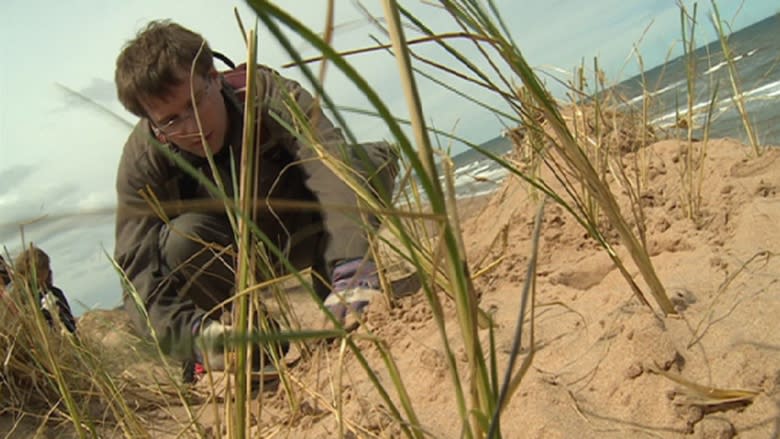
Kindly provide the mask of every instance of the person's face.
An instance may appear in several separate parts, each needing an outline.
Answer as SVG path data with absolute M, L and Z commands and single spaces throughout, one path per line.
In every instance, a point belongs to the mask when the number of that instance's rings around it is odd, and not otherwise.
M 228 124 L 225 103 L 221 95 L 221 83 L 216 70 L 212 68 L 206 77 L 194 76 L 190 82 L 189 74 L 180 74 L 184 79 L 180 84 L 172 88 L 165 97 L 149 97 L 141 101 L 158 138 L 165 142 L 172 142 L 183 150 L 200 157 L 206 156 L 202 139 L 196 120 L 196 111 L 200 119 L 204 136 L 213 154 L 217 153 L 223 148 Z M 191 93 L 194 92 L 194 101 Z
M 45 269 L 45 268 L 40 270 L 37 274 L 38 274 L 38 283 L 39 287 L 47 286 L 53 283 L 53 274 L 50 269 Z

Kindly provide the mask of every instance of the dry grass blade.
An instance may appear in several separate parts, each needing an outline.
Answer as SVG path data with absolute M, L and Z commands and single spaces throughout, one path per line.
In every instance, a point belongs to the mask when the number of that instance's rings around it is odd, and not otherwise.
M 257 71 L 253 68 L 246 68 L 246 96 L 244 110 L 243 141 L 241 152 L 241 163 L 239 193 L 240 210 L 244 213 L 239 218 L 236 233 L 238 237 L 238 267 L 236 271 L 236 290 L 243 291 L 250 285 L 255 283 L 253 273 L 257 262 L 254 255 L 256 246 L 249 226 L 255 189 L 260 178 L 258 174 L 260 167 L 256 160 L 260 160 L 259 154 L 255 158 L 256 150 L 255 135 L 260 136 L 256 131 L 256 115 L 259 110 L 255 102 L 256 88 L 255 76 Z M 234 423 L 232 430 L 239 439 L 249 436 L 248 410 L 251 388 L 249 384 L 251 371 L 250 358 L 252 350 L 249 343 L 244 343 L 237 348 L 237 365 L 235 373 L 236 385 L 236 404 L 226 406 L 235 408 L 235 413 L 228 412 L 229 419 Z M 236 325 L 239 334 L 249 333 L 252 329 L 252 322 L 250 318 L 250 303 L 248 295 L 241 295 L 238 299 L 238 305 L 235 309 Z M 250 30 L 247 35 L 249 65 L 253 67 L 256 63 L 256 50 L 257 40 L 254 31 Z
M 476 412 L 472 415 L 490 413 L 493 406 L 487 368 L 477 333 L 478 325 L 478 317 L 476 297 L 460 242 L 460 231 L 449 221 L 442 223 L 444 236 L 446 264 L 456 302 L 457 314 L 469 362 L 472 407 Z M 401 25 L 398 5 L 393 0 L 384 0 L 383 5 L 406 98 L 413 130 L 424 172 L 430 181 L 434 182 L 428 195 L 434 213 L 447 214 L 446 198 L 439 184 L 431 146 L 422 112 L 422 104 L 412 71 L 410 56 Z M 472 435 L 481 436 L 483 427 L 476 416 L 472 416 Z
M 688 404 L 711 406 L 730 403 L 747 402 L 751 402 L 759 393 L 758 391 L 741 389 L 723 389 L 699 384 L 688 380 L 676 374 L 656 368 L 649 368 L 649 371 L 663 376 L 683 386 L 683 392 L 685 396 L 684 402 Z
M 701 340 L 715 321 L 714 311 L 715 307 L 720 301 L 722 297 L 732 284 L 743 272 L 747 271 L 749 266 L 754 262 L 763 260 L 763 264 L 767 264 L 772 257 L 777 255 L 768 251 L 761 251 L 754 254 L 737 269 L 726 278 L 712 298 L 703 317 L 697 324 L 687 345 L 690 348 Z
M 94 339 L 92 333 L 62 334 L 45 322 L 34 301 L 26 300 L 27 294 L 15 294 L 4 300 L 0 325 L 0 353 L 3 359 L 2 379 L 0 383 L 0 403 L 9 413 L 38 412 L 41 408 L 51 409 L 50 413 L 41 420 L 41 424 L 66 420 L 71 423 L 74 434 L 81 436 L 95 436 L 112 429 L 121 431 L 125 437 L 148 437 L 138 412 L 157 408 L 175 398 L 177 389 L 173 381 L 163 381 L 154 386 L 148 386 L 149 380 L 138 380 L 128 365 L 141 361 L 141 350 L 132 349 L 133 357 L 116 352 L 106 353 Z M 15 281 L 15 292 L 21 292 L 18 286 L 27 284 L 25 280 L 17 277 Z M 72 399 L 74 406 L 67 406 L 63 397 L 64 391 Z M 133 339 L 128 336 L 126 343 L 135 345 Z M 52 361 L 57 367 L 56 372 L 52 367 Z M 73 425 L 78 419 L 79 425 Z
M 623 215 L 610 189 L 600 176 L 592 160 L 586 153 L 586 149 L 567 125 L 556 102 L 518 49 L 499 32 L 477 2 L 464 0 L 459 2 L 445 1 L 448 10 L 464 27 L 471 28 L 474 33 L 488 37 L 502 59 L 522 81 L 533 110 L 538 116 L 527 118 L 526 129 L 544 134 L 551 150 L 545 156 L 545 161 L 562 182 L 566 193 L 575 197 L 576 192 L 584 193 L 599 206 L 599 210 L 615 230 L 640 272 L 656 302 L 664 314 L 676 313 L 656 273 L 646 249 L 637 238 Z M 589 217 L 589 210 L 582 204 L 578 205 L 579 212 L 574 212 L 566 203 L 562 203 L 588 230 L 598 240 L 601 233 L 594 226 L 599 223 L 598 218 Z M 630 275 L 624 277 L 638 295 L 643 296 Z M 555 195 L 554 200 L 561 202 L 562 197 Z M 609 251 L 605 242 L 599 242 Z M 541 125 L 546 123 L 546 129 Z
M 522 298 L 511 349 L 509 362 L 498 398 L 495 410 L 492 415 L 488 435 L 489 439 L 497 436 L 500 426 L 500 419 L 501 413 L 521 382 L 532 362 L 535 354 L 534 338 L 535 298 L 535 282 L 540 235 L 546 197 L 540 204 L 535 217 L 532 238 L 531 253 L 522 292 Z M 514 373 L 514 365 L 521 348 L 522 332 L 525 320 L 526 309 L 530 297 L 530 330 L 529 353 L 523 360 L 518 371 Z
M 728 42 L 728 38 L 723 28 L 718 8 L 715 0 L 711 0 L 713 14 L 712 19 L 714 27 L 719 39 L 723 53 L 724 58 L 727 64 L 730 82 L 732 86 L 732 99 L 738 111 L 749 142 L 756 156 L 761 156 L 762 152 L 756 133 L 745 105 L 745 99 L 736 65 L 735 57 L 732 53 Z
M 324 53 L 331 61 L 333 66 L 345 72 L 359 89 L 388 121 L 388 126 L 399 141 L 400 147 L 407 152 L 411 150 L 410 143 L 398 125 L 392 121 L 392 117 L 386 106 L 368 84 L 355 70 L 333 51 L 322 39 L 289 15 L 274 5 L 267 2 L 254 1 L 250 2 L 260 19 L 279 41 L 285 49 L 294 59 L 299 60 L 301 56 L 292 46 L 289 40 L 279 27 L 278 23 L 285 25 L 308 41 L 313 46 Z M 396 404 L 390 397 L 385 386 L 381 382 L 358 347 L 349 337 L 345 341 L 349 349 L 366 372 L 375 389 L 386 405 L 393 418 L 399 421 L 402 431 L 409 436 L 416 436 L 415 432 L 411 430 L 401 414 Z M 349 141 L 357 144 L 332 102 L 310 70 L 304 64 L 301 69 L 317 93 L 321 94 L 323 102 L 332 112 L 337 123 L 341 125 Z M 320 302 L 320 308 L 335 325 L 339 324 L 331 312 L 324 307 Z M 423 179 L 422 183 L 426 190 L 430 189 L 432 184 L 431 180 Z M 406 235 L 402 240 L 406 246 L 412 246 L 410 238 Z M 420 163 L 415 156 L 407 155 L 414 164 L 419 167 Z M 398 219 L 391 215 L 387 220 L 398 223 Z M 309 293 L 314 294 L 313 290 Z

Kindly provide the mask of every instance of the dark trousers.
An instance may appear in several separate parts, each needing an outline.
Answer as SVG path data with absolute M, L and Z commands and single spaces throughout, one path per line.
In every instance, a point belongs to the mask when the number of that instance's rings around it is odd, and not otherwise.
M 178 291 L 178 297 L 191 299 L 197 307 L 207 311 L 229 299 L 234 293 L 234 273 L 236 248 L 233 232 L 225 215 L 208 213 L 185 213 L 172 220 L 160 230 L 159 249 L 164 273 L 178 278 L 178 284 L 185 284 Z M 328 295 L 331 269 L 324 256 L 331 236 L 325 231 L 321 212 L 303 211 L 287 211 L 275 213 L 268 210 L 259 214 L 257 225 L 289 260 L 296 269 L 312 268 L 312 284 L 319 297 L 323 300 Z M 356 170 L 362 173 L 375 191 L 375 195 L 389 205 L 389 199 L 398 170 L 398 160 L 394 149 L 385 142 L 364 143 L 362 148 L 353 148 L 352 152 Z M 315 201 L 315 197 L 304 184 L 304 175 L 295 166 L 284 171 L 285 180 L 280 183 L 271 194 L 270 187 L 260 191 L 281 199 Z M 284 272 L 278 258 L 270 257 L 276 273 Z M 341 236 L 334 238 L 349 241 L 349 237 Z M 373 217 L 373 224 L 378 227 L 378 221 Z
M 211 310 L 228 299 L 234 294 L 236 245 L 233 238 L 233 233 L 227 218 L 221 214 L 195 213 L 185 213 L 175 218 L 162 228 L 160 234 L 160 253 L 164 271 L 186 281 L 178 296 L 189 298 L 202 310 Z M 294 238 L 278 244 L 289 247 L 285 251 L 289 260 L 297 269 L 312 268 L 312 280 L 316 293 L 324 299 L 329 291 L 329 270 L 323 257 L 328 237 L 321 224 L 316 222 L 289 232 Z M 271 257 L 274 268 L 278 274 L 282 268 L 277 258 Z

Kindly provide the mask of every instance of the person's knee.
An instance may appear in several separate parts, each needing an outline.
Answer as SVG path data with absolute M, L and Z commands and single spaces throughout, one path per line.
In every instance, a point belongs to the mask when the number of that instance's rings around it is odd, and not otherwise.
M 232 236 L 227 219 L 221 216 L 196 213 L 188 213 L 179 216 L 169 222 L 162 230 L 160 240 L 161 253 L 166 264 L 172 268 L 194 258 L 199 258 L 199 255 L 207 253 L 213 254 L 215 250 L 224 249 L 232 244 Z

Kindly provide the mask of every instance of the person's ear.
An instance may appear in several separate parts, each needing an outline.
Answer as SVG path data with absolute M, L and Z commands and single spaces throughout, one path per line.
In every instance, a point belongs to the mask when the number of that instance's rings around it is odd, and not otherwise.
M 212 86 L 216 86 L 216 91 L 221 91 L 222 84 L 220 80 L 220 74 L 216 69 L 216 68 L 212 66 L 208 72 L 206 77 L 209 81 L 213 81 L 213 82 Z
M 212 66 L 207 73 L 207 79 L 212 80 L 216 79 L 219 77 L 219 73 L 213 65 Z

